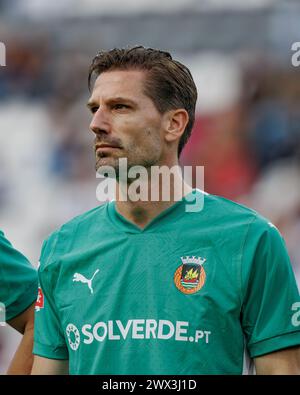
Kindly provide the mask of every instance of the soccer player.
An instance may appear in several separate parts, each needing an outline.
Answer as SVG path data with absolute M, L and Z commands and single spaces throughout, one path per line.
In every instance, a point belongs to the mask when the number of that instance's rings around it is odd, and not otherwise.
M 176 170 L 170 184 L 173 192 L 178 185 L 184 186 L 183 198 L 158 199 L 137 199 L 139 188 L 128 199 L 124 199 L 138 177 L 132 178 L 128 186 L 121 176 L 120 159 L 127 158 L 128 172 L 138 165 L 149 175 L 154 166 L 169 168 L 178 165 L 178 158 L 191 133 L 194 120 L 197 91 L 189 70 L 166 52 L 140 47 L 99 52 L 93 61 L 88 75 L 97 77 L 88 104 L 92 117 L 90 128 L 95 135 L 96 168 L 101 172 L 109 167 L 115 169 L 117 185 L 116 199 L 79 216 L 65 224 L 44 242 L 40 260 L 39 277 L 43 302 L 36 313 L 33 374 L 246 374 L 246 351 L 259 374 L 299 374 L 300 314 L 300 298 L 283 240 L 277 229 L 254 211 L 232 202 L 188 187 Z M 199 211 L 188 210 L 192 199 L 205 202 Z M 162 181 L 152 184 L 144 177 L 140 189 L 148 184 L 156 190 L 165 185 Z
M 10 242 L 6 239 L 2 231 L 0 231 L 0 291 L 1 313 L 1 324 L 3 325 L 6 320 L 9 325 L 23 335 L 22 339 L 11 363 L 7 373 L 10 374 L 30 374 L 32 368 L 33 358 L 32 352 L 33 342 L 34 304 L 37 297 L 38 283 L 37 272 L 24 256 L 21 253 L 14 249 Z

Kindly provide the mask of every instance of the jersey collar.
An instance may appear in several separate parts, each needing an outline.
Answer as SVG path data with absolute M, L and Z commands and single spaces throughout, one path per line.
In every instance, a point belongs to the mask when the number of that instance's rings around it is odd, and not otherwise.
M 116 206 L 116 201 L 111 201 L 107 206 L 107 214 L 110 220 L 118 229 L 122 230 L 127 233 L 144 233 L 153 231 L 159 227 L 163 225 L 167 225 L 171 226 L 178 218 L 185 214 L 192 214 L 186 210 L 187 205 L 192 204 L 189 201 L 192 197 L 193 194 L 200 194 L 203 196 L 204 192 L 203 192 L 198 189 L 194 189 L 194 190 L 180 200 L 176 202 L 171 206 L 164 210 L 150 221 L 145 228 L 141 228 L 127 219 L 117 211 Z

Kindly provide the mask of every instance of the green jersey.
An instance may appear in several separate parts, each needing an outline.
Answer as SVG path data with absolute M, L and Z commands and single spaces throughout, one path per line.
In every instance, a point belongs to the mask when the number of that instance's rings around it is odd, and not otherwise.
M 36 313 L 34 354 L 53 359 L 68 359 L 70 374 L 242 374 L 245 370 L 245 350 L 253 358 L 273 351 L 300 344 L 300 297 L 283 240 L 276 228 L 253 211 L 225 199 L 209 195 L 197 190 L 193 192 L 204 197 L 204 208 L 198 212 L 186 212 L 186 198 L 174 204 L 155 218 L 142 230 L 119 214 L 115 202 L 110 202 L 73 219 L 49 237 L 44 243 L 40 261 L 39 276 L 43 302 Z
M 10 320 L 18 315 L 28 308 L 36 299 L 37 295 L 38 283 L 37 273 L 34 268 L 22 254 L 13 248 L 11 244 L 4 236 L 3 232 L 0 230 L 0 303 L 5 306 L 6 316 L 6 320 Z

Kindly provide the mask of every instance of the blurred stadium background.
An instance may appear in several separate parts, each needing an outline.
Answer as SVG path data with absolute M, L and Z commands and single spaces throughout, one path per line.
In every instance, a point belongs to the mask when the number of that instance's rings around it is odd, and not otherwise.
M 205 189 L 211 193 L 222 195 L 256 209 L 275 223 L 284 235 L 299 284 L 300 277 L 300 69 L 291 65 L 291 43 L 300 40 L 300 2 L 296 0 L 173 0 L 166 2 L 158 0 L 61 0 L 57 2 L 42 0 L 0 0 L 0 41 L 6 45 L 6 67 L 0 67 L 0 226 L 14 245 L 37 265 L 42 240 L 63 222 L 97 205 L 92 136 L 88 129 L 89 115 L 85 106 L 88 97 L 87 82 L 87 69 L 92 58 L 100 49 L 139 44 L 169 50 L 177 58 L 190 66 L 199 90 L 197 117 L 193 135 L 182 156 L 182 165 L 205 165 Z M 20 336 L 7 327 L 0 330 L 0 373 L 4 373 Z

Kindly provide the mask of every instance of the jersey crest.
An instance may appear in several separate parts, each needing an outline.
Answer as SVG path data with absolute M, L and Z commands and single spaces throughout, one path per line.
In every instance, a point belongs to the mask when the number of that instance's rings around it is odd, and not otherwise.
M 178 290 L 185 294 L 192 294 L 198 292 L 203 286 L 205 282 L 206 278 L 206 274 L 203 265 L 207 260 L 204 258 L 192 256 L 194 257 L 186 257 L 181 257 L 182 265 L 179 266 L 175 272 L 174 277 L 174 282 Z

